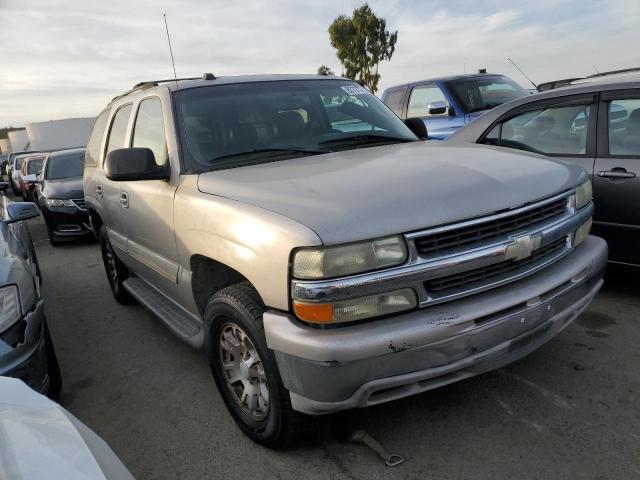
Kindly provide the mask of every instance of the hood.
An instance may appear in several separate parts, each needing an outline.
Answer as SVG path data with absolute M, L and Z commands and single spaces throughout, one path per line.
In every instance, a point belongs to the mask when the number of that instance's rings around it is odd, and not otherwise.
M 55 180 L 45 180 L 43 186 L 43 195 L 48 198 L 59 199 L 80 199 L 84 198 L 83 181 L 83 177 L 74 177 Z
M 204 173 L 198 177 L 199 191 L 225 197 L 264 208 L 291 218 L 314 230 L 325 244 L 335 244 L 407 232 L 464 220 L 519 206 L 554 195 L 575 186 L 586 174 L 578 167 L 567 166 L 538 155 L 518 153 L 506 149 L 484 146 L 451 146 L 438 142 L 411 142 L 413 143 L 366 148 Z

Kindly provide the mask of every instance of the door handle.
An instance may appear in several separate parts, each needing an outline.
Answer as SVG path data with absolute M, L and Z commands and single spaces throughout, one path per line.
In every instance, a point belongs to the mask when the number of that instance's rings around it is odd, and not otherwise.
M 632 172 L 627 172 L 627 169 L 617 167 L 609 171 L 599 171 L 597 174 L 599 177 L 617 179 L 624 179 L 635 178 L 636 174 Z
M 120 197 L 120 202 L 123 208 L 128 208 L 129 206 L 129 201 L 128 194 L 125 192 L 121 192 Z
M 99 198 L 103 198 L 103 189 L 102 185 L 97 185 L 96 188 L 96 197 Z

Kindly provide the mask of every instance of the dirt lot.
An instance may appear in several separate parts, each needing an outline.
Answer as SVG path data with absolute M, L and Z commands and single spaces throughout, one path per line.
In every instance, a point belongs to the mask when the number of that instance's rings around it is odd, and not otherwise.
M 289 452 L 273 452 L 253 444 L 241 434 L 229 416 L 215 388 L 203 354 L 181 343 L 157 320 L 140 306 L 122 307 L 111 298 L 97 243 L 82 243 L 53 248 L 48 243 L 42 223 L 35 220 L 32 229 L 44 277 L 43 291 L 47 314 L 65 382 L 62 404 L 102 436 L 112 447 L 138 479 L 212 478 L 347 479 L 407 478 L 424 479 L 640 479 L 640 282 L 633 272 L 609 272 L 604 291 L 574 325 L 538 351 L 507 368 L 402 401 L 322 419 L 316 439 Z M 333 434 L 336 426 L 366 429 L 390 450 L 408 457 L 400 467 L 388 468 L 365 446 L 339 443 Z

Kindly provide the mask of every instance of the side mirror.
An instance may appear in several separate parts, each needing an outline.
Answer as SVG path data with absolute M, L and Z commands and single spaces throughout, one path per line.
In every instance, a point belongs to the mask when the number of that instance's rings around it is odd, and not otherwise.
M 31 174 L 23 177 L 24 182 L 28 184 L 32 184 L 37 183 L 37 175 L 35 174 Z
M 168 180 L 170 176 L 168 163 L 162 166 L 157 165 L 152 150 L 145 148 L 125 148 L 113 150 L 107 155 L 105 163 L 105 174 L 108 179 L 116 181 Z
M 6 182 L 0 182 L 0 192 L 4 192 L 8 187 L 10 185 Z
M 429 115 L 439 115 L 446 114 L 448 109 L 448 108 L 447 104 L 443 101 L 437 101 L 428 104 L 428 111 Z
M 424 121 L 420 118 L 412 117 L 414 118 L 407 118 L 404 122 L 409 129 L 415 134 L 418 139 L 423 140 L 428 139 L 428 131 Z
M 39 210 L 35 203 L 31 202 L 11 202 L 6 205 L 6 207 L 8 218 L 3 222 L 6 224 L 14 223 L 25 220 L 38 217 L 40 214 Z

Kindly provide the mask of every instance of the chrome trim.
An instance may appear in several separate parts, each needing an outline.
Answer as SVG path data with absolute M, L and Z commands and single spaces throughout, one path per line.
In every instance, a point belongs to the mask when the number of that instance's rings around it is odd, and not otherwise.
M 70 199 L 69 201 L 79 210 L 83 211 L 87 211 L 85 203 L 86 202 L 82 199 Z M 81 205 L 77 202 L 81 202 L 82 206 L 79 206 Z
M 413 288 L 418 295 L 420 307 L 444 302 L 494 288 L 527 276 L 548 266 L 566 255 L 573 250 L 573 234 L 593 213 L 593 202 L 576 212 L 572 205 L 573 191 L 510 212 L 429 230 L 411 233 L 406 235 L 409 258 L 405 264 L 379 271 L 322 281 L 306 281 L 293 279 L 291 283 L 292 298 L 308 302 L 327 302 L 382 293 L 401 288 Z M 453 229 L 501 218 L 509 214 L 513 215 L 559 199 L 567 197 L 567 214 L 560 218 L 539 226 L 534 230 L 516 232 L 497 241 L 468 250 L 434 258 L 424 258 L 419 255 L 413 241 L 416 237 L 445 229 Z M 529 235 L 531 243 L 527 242 L 526 251 L 534 251 L 564 237 L 567 239 L 566 247 L 550 258 L 545 258 L 526 269 L 493 279 L 484 285 L 439 296 L 429 294 L 424 285 L 425 281 L 500 263 L 515 256 L 522 259 L 527 258 L 522 251 L 513 252 L 524 235 Z

